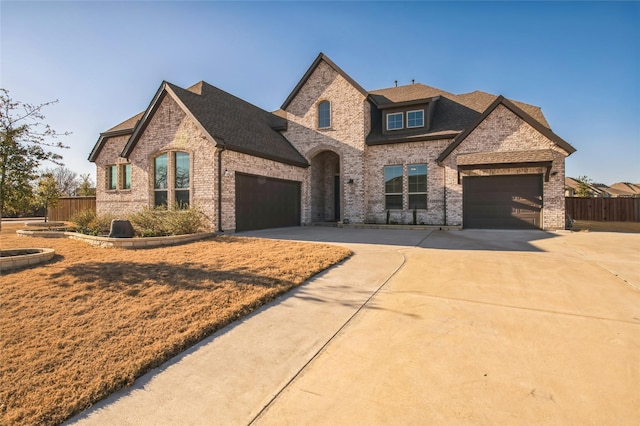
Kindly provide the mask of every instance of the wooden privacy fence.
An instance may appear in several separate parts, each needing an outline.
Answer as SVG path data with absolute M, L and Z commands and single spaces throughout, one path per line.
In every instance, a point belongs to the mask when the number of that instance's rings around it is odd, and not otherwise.
M 61 197 L 56 207 L 50 208 L 48 218 L 51 221 L 68 221 L 77 213 L 87 210 L 96 210 L 96 199 L 94 195 L 89 197 Z
M 640 222 L 640 198 L 594 198 L 572 197 L 565 197 L 566 212 L 572 219 L 577 220 L 616 222 Z

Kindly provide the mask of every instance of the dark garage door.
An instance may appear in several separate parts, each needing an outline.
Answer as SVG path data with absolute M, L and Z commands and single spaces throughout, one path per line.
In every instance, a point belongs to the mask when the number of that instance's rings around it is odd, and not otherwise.
M 235 187 L 236 201 L 236 231 L 240 231 L 300 225 L 300 190 L 301 186 L 300 182 L 276 179 L 259 176 L 236 173 Z
M 514 229 L 541 228 L 542 188 L 542 175 L 509 175 L 507 176 L 472 177 L 463 177 L 463 224 L 465 228 Z

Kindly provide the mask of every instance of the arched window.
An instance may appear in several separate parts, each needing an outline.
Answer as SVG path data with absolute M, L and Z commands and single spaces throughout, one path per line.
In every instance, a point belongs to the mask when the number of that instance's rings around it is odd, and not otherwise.
M 331 127 L 331 106 L 329 101 L 323 101 L 318 104 L 318 128 L 327 128 Z
M 171 206 L 175 205 L 181 208 L 187 208 L 190 204 L 190 156 L 188 152 L 172 151 L 174 152 L 164 153 L 154 158 L 154 206 Z

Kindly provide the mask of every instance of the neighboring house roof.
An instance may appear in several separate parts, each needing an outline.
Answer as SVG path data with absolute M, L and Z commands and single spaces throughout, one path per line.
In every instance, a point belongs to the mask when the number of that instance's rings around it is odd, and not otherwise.
M 511 101 L 499 95 L 490 106 L 480 115 L 461 133 L 456 136 L 451 143 L 441 154 L 436 161 L 440 163 L 446 159 L 456 147 L 460 145 L 468 135 L 472 133 L 475 128 L 487 118 L 489 114 L 495 110 L 500 105 L 502 105 L 510 110 L 524 121 L 564 150 L 569 154 L 573 153 L 577 150 L 534 118 Z
M 628 193 L 634 196 L 640 196 L 640 184 L 636 184 L 625 182 L 620 182 L 610 185 L 610 188 L 618 191 L 622 191 L 626 193 Z
M 143 114 L 133 130 L 130 138 L 121 154 L 122 157 L 129 157 L 140 138 L 165 96 L 171 96 L 200 129 L 213 143 L 226 149 L 301 167 L 307 167 L 309 162 L 278 132 L 286 129 L 286 121 L 281 117 L 274 115 L 205 82 L 201 81 L 186 90 L 167 82 L 163 82 L 146 111 Z M 94 161 L 97 154 L 89 159 Z M 133 121 L 135 117 L 132 117 L 129 122 Z
M 593 183 L 593 187 L 602 192 L 604 197 L 633 197 L 634 193 L 627 190 L 610 187 L 605 184 L 599 183 Z

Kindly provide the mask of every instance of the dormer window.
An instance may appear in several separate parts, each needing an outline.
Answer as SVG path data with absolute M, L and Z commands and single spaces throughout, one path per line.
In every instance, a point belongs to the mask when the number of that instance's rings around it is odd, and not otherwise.
M 407 114 L 407 127 L 410 128 L 423 127 L 424 125 L 424 110 L 417 110 L 413 111 L 408 111 Z
M 393 113 L 387 114 L 387 130 L 398 130 L 403 128 L 403 115 L 405 115 L 402 112 L 398 113 Z
M 331 106 L 329 101 L 323 101 L 318 104 L 318 128 L 327 128 L 331 127 Z

